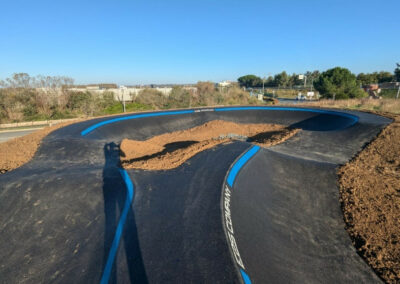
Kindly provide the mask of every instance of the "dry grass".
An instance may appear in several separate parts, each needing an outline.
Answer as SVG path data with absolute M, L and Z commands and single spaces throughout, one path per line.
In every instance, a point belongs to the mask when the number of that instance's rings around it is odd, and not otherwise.
M 384 112 L 398 114 L 400 114 L 400 99 L 372 99 L 364 98 L 362 99 L 335 100 L 322 100 L 314 102 L 310 102 L 298 105 L 307 106 L 312 106 L 332 108 L 342 108 L 347 109 L 362 110 Z
M 311 90 L 307 89 L 283 89 L 269 88 L 265 88 L 265 93 L 269 94 L 273 94 L 276 96 L 274 97 L 285 98 L 294 99 L 297 97 L 298 93 L 302 93 L 304 95 L 309 91 Z M 314 90 L 314 92 L 318 98 L 319 94 L 318 91 Z

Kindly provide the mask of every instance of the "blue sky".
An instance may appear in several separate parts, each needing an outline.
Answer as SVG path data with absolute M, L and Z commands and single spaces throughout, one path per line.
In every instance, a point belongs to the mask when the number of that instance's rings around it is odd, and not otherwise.
M 61 0 L 39 1 L 1 0 L 0 5 L 0 80 L 16 72 L 26 72 L 32 75 L 64 75 L 72 77 L 79 83 L 113 82 L 121 84 L 176 83 L 191 83 L 200 80 L 218 81 L 227 79 L 236 80 L 240 75 L 251 74 L 266 76 L 283 71 L 300 73 L 310 70 L 324 70 L 337 66 L 347 67 L 354 73 L 378 71 L 382 70 L 393 71 L 396 63 L 400 61 L 400 1 L 340 0 L 309 0 L 297 1 L 287 0 L 265 1 L 251 0 L 245 1 L 205 0 L 89 1 Z

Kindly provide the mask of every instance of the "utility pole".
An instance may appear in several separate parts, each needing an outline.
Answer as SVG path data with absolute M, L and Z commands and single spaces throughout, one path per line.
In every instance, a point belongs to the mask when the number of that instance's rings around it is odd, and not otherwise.
M 310 90 L 312 93 L 313 89 L 313 81 L 314 77 L 311 77 L 312 81 L 312 83 L 310 87 Z
M 122 86 L 120 88 L 122 98 L 123 110 L 124 114 L 126 111 L 125 96 L 125 88 L 126 87 Z
M 398 82 L 399 86 L 398 91 L 396 97 L 397 100 L 399 98 L 400 90 L 400 82 Z M 400 68 L 400 64 L 398 62 L 397 64 L 396 62 L 397 68 Z
M 298 77 L 299 80 L 304 80 L 304 89 L 306 89 L 307 75 L 303 74 L 299 74 Z
M 265 94 L 264 87 L 265 79 L 266 79 L 264 75 L 263 80 L 263 96 Z

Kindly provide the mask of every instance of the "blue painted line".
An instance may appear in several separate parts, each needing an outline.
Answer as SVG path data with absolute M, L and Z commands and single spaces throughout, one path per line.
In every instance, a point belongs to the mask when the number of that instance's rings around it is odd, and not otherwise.
M 158 112 L 142 114 L 139 114 L 121 117 L 108 120 L 102 121 L 91 126 L 87 128 L 81 132 L 81 136 L 84 136 L 96 129 L 102 126 L 113 123 L 121 121 L 149 117 L 153 117 L 171 115 L 194 113 L 194 110 L 186 110 L 182 111 L 178 111 Z
M 108 283 L 111 272 L 119 245 L 127 215 L 133 199 L 134 188 L 129 176 L 125 170 L 119 169 L 127 189 L 127 194 L 124 208 L 119 221 L 112 245 L 107 260 L 100 283 L 104 284 Z M 214 111 L 229 111 L 252 110 L 269 110 L 298 111 L 320 113 L 336 115 L 349 118 L 353 120 L 354 124 L 358 122 L 359 118 L 357 116 L 345 113 L 333 111 L 313 109 L 303 108 L 279 107 L 227 107 L 223 108 L 215 108 Z M 116 118 L 99 122 L 87 128 L 81 132 L 81 136 L 84 136 L 96 129 L 102 126 L 116 122 L 134 119 L 150 117 L 195 113 L 195 110 L 185 110 L 183 111 L 174 111 L 140 114 Z M 231 169 L 228 175 L 227 182 L 231 187 L 233 186 L 235 179 L 240 170 L 246 163 L 246 162 L 258 152 L 260 148 L 259 146 L 253 146 L 237 161 Z M 251 281 L 248 275 L 241 269 L 239 269 L 245 284 L 251 284 Z
M 350 114 L 336 111 L 325 110 L 319 109 L 305 108 L 283 107 L 276 107 L 261 106 L 257 107 L 233 107 L 217 108 L 214 110 L 218 112 L 221 111 L 228 111 L 249 110 L 265 110 L 286 111 L 299 111 L 308 112 L 319 113 L 337 115 L 344 117 L 349 118 L 353 120 L 354 124 L 358 122 L 359 118 L 355 115 Z
M 248 276 L 244 270 L 240 269 L 240 272 L 242 276 L 243 280 L 245 284 L 250 284 L 252 283 L 249 276 Z
M 134 190 L 133 184 L 128 174 L 124 169 L 119 169 L 126 186 L 127 192 L 126 198 L 123 210 L 118 224 L 110 251 L 107 260 L 100 283 L 105 284 L 109 282 L 109 280 L 113 265 L 119 245 L 121 237 L 123 232 L 124 224 L 126 220 L 133 198 Z
M 230 187 L 232 187 L 234 183 L 236 177 L 241 168 L 245 165 L 248 160 L 252 157 L 259 151 L 260 147 L 255 145 L 256 146 L 253 146 L 243 155 L 241 157 L 233 166 L 230 171 L 228 175 L 227 182 L 228 183 Z
M 304 108 L 282 107 L 274 107 L 261 106 L 257 107 L 228 107 L 216 108 L 213 110 L 217 112 L 228 111 L 253 110 L 257 110 L 294 111 L 298 111 L 318 113 L 336 115 L 352 119 L 353 121 L 353 125 L 358 122 L 359 118 L 357 116 L 350 114 L 341 112 L 325 110 Z M 195 113 L 195 110 L 184 110 L 182 111 L 177 111 L 157 112 L 153 113 L 139 114 L 128 116 L 121 117 L 113 119 L 102 121 L 91 126 L 87 128 L 81 132 L 81 136 L 85 136 L 94 130 L 102 126 L 116 122 L 134 119 L 149 117 L 153 117 L 171 115 L 177 115 L 182 114 Z

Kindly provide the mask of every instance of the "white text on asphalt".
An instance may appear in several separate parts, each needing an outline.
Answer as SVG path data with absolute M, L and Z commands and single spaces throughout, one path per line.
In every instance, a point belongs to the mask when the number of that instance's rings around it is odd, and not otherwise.
M 231 192 L 227 186 L 225 187 L 224 198 L 224 207 L 225 223 L 229 240 L 230 245 L 232 250 L 234 254 L 235 259 L 238 265 L 243 269 L 245 269 L 238 249 L 234 235 L 233 227 L 232 222 L 230 206 L 231 194 Z

